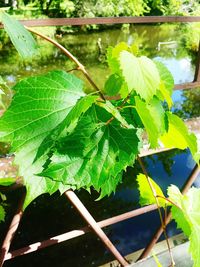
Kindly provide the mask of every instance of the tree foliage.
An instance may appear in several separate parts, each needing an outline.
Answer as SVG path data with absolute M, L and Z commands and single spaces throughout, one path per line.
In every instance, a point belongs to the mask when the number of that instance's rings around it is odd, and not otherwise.
M 186 15 L 190 14 L 194 15 L 198 15 L 200 11 L 199 8 L 199 4 L 198 0 L 189 1 L 187 0 L 181 0 L 177 1 L 171 0 L 155 0 L 157 1 L 149 0 L 118 0 L 120 1 L 112 0 L 99 0 L 101 1 L 89 0 L 85 1 L 81 0 L 19 0 L 13 1 L 0 1 L 0 6 L 9 6 L 14 9 L 18 8 L 20 9 L 25 6 L 34 7 L 38 7 L 43 13 L 47 15 L 52 16 L 52 11 L 58 10 L 55 14 L 59 15 L 60 14 L 64 15 L 68 17 L 96 17 L 119 16 L 138 16 L 146 14 L 155 15 Z

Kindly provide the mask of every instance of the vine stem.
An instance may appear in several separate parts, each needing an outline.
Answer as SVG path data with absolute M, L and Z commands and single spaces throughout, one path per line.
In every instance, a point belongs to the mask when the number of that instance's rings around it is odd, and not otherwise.
M 147 171 L 141 158 L 138 155 L 138 161 L 141 167 L 144 174 L 145 175 L 151 190 L 155 199 L 156 204 L 157 206 L 160 219 L 163 231 L 166 241 L 169 253 L 171 260 L 171 264 L 170 266 L 174 267 L 175 265 L 175 264 L 172 253 L 169 242 L 168 236 L 166 230 L 166 226 L 162 216 L 161 209 L 158 199 L 158 197 L 152 184 L 149 178 Z
M 84 65 L 80 63 L 78 59 L 70 52 L 64 47 L 56 41 L 49 37 L 30 28 L 26 27 L 25 27 L 27 30 L 36 35 L 49 42 L 59 49 L 71 60 L 77 65 L 77 70 L 80 70 L 84 75 L 89 82 L 95 90 L 96 91 L 97 91 L 102 99 L 105 100 L 105 98 L 104 96 L 96 84 L 90 76 L 88 72 L 86 70 Z
M 179 209 L 181 210 L 183 209 L 174 202 L 170 200 L 170 199 L 160 195 L 156 195 L 156 198 L 161 198 L 165 200 L 165 201 L 170 203 L 171 204 L 175 206 Z

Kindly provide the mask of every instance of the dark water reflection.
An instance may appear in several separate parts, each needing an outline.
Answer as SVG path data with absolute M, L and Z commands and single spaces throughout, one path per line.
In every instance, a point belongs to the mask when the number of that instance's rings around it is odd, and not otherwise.
M 85 223 L 74 208 L 66 200 L 64 196 L 60 198 L 56 193 L 53 197 L 42 196 L 32 203 L 30 207 L 27 209 L 12 246 L 13 249 L 36 242 L 58 234 L 85 226 Z M 86 235 L 43 250 L 42 251 L 8 261 L 4 266 L 89 266 L 98 266 L 108 261 L 113 259 L 109 252 L 107 252 L 99 240 L 91 233 Z M 124 175 L 123 183 L 118 188 L 116 193 L 110 197 L 97 202 L 95 200 L 97 196 L 95 192 L 92 193 L 92 197 L 86 192 L 82 190 L 77 194 L 97 221 L 129 211 L 138 207 L 138 200 L 139 196 L 135 179 L 137 174 L 141 172 L 140 167 L 136 164 L 134 168 L 129 168 Z M 156 211 L 104 228 L 106 233 L 119 250 L 125 255 L 141 248 L 146 245 L 156 229 L 160 225 L 158 213 Z M 165 193 L 168 186 L 173 183 L 181 188 L 189 175 L 195 164 L 189 152 L 185 150 L 182 154 L 178 151 L 175 150 L 145 158 L 145 163 L 150 176 L 162 187 Z M 179 233 L 172 223 L 168 228 L 168 232 L 169 236 Z M 14 198 L 13 194 L 9 194 L 8 198 L 11 203 Z M 200 182 L 200 176 L 196 183 L 197 187 Z

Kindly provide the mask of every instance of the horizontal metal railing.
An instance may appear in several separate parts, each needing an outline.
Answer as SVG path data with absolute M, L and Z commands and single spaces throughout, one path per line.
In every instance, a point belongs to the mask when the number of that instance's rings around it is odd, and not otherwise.
M 61 26 L 67 25 L 76 26 L 86 25 L 93 24 L 103 25 L 104 24 L 139 24 L 160 23 L 177 23 L 200 22 L 200 16 L 149 16 L 141 17 L 143 16 L 139 17 L 107 17 L 85 18 L 54 18 L 38 19 L 20 20 L 20 22 L 26 26 L 30 27 Z M 2 24 L 1 27 L 3 27 Z

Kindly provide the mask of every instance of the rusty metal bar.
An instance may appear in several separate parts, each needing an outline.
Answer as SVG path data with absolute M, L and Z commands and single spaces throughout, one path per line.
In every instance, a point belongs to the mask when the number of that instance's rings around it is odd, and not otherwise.
M 177 84 L 174 86 L 174 90 L 180 90 L 191 89 L 195 88 L 200 87 L 200 81 L 196 81 L 194 82 L 190 82 L 181 84 Z
M 7 253 L 5 260 L 8 260 L 18 256 L 20 256 L 31 253 L 40 249 L 41 249 L 66 241 L 85 234 L 92 231 L 91 227 L 87 226 L 77 230 L 73 230 L 63 234 L 49 238 L 49 239 L 29 245 L 25 247 Z M 150 212 L 157 209 L 157 205 L 150 205 L 135 210 L 118 215 L 111 218 L 110 218 L 97 222 L 98 226 L 102 228 L 118 223 L 137 216 Z
M 76 195 L 72 190 L 69 190 L 65 192 L 66 197 L 68 198 L 78 211 L 85 220 L 91 227 L 107 248 L 113 255 L 118 261 L 122 266 L 128 266 L 129 264 L 112 243 L 110 240 L 99 226 L 97 223 L 86 208 Z
M 21 220 L 23 213 L 22 209 L 25 198 L 25 192 L 20 200 L 16 213 L 13 218 L 11 222 L 10 226 L 7 233 L 2 245 L 0 253 L 0 267 L 2 267 L 5 260 L 7 254 L 9 250 L 10 246 L 15 234 Z
M 147 257 L 158 240 L 163 232 L 163 229 L 161 225 L 157 230 L 149 243 L 143 251 L 141 255 L 139 256 L 138 260 L 139 260 L 143 259 Z M 185 184 L 183 187 L 182 192 L 184 194 L 188 193 L 187 192 L 190 188 L 199 174 L 200 173 L 200 169 L 197 164 L 192 171 Z M 166 226 L 171 220 L 171 212 L 169 212 L 164 222 Z
M 200 84 L 200 39 L 199 42 L 198 54 L 197 58 L 196 67 L 195 71 L 194 82 L 199 82 Z
M 60 26 L 67 25 L 76 26 L 94 24 L 114 24 L 135 23 L 139 24 L 146 23 L 164 23 L 171 22 L 175 23 L 180 22 L 184 23 L 191 22 L 200 22 L 200 16 L 148 16 L 142 17 L 108 17 L 86 18 L 56 18 L 40 19 L 20 20 L 20 22 L 26 26 L 30 27 L 53 26 Z M 2 23 L 0 26 L 2 29 Z

